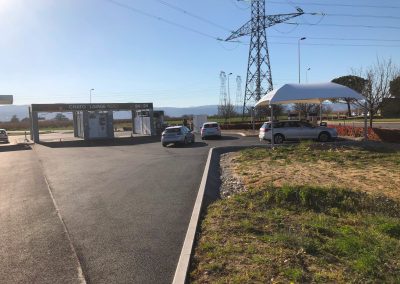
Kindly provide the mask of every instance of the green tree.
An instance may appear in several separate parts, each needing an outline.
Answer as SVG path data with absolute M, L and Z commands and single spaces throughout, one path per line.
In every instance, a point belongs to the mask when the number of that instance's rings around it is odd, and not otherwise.
M 61 121 L 68 121 L 68 119 L 65 115 L 61 113 L 57 113 L 55 117 L 54 116 L 54 120 Z
M 367 84 L 367 80 L 361 77 L 353 75 L 346 75 L 348 76 L 344 76 L 333 79 L 332 82 L 338 84 L 348 87 L 361 94 L 363 93 L 365 89 Z M 350 117 L 352 116 L 351 111 L 351 104 L 354 103 L 354 99 L 350 99 L 348 98 L 343 100 L 347 103 L 348 111 L 348 116 Z
M 390 82 L 390 94 L 394 97 L 396 98 L 400 98 L 400 76 L 398 76 Z

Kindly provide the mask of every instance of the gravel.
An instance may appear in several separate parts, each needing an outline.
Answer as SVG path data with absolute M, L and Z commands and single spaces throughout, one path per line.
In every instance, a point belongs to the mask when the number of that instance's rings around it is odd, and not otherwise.
M 232 165 L 232 161 L 237 154 L 233 153 L 222 154 L 220 161 L 221 183 L 220 190 L 220 194 L 222 199 L 229 198 L 235 194 L 241 193 L 246 191 L 243 183 L 239 176 L 236 174 Z

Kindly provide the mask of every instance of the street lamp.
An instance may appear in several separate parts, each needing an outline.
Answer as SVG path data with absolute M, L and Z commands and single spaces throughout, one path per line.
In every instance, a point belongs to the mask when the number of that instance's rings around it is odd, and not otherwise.
M 91 90 L 90 88 L 90 105 L 92 102 L 92 91 L 94 91 L 93 87 Z
M 298 80 L 300 85 L 301 81 L 301 66 L 300 51 L 300 41 L 304 40 L 307 38 L 305 37 L 301 37 L 303 38 L 298 39 Z
M 230 123 L 230 114 L 231 116 L 230 109 L 230 82 L 230 75 L 234 74 L 232 72 L 228 74 L 228 92 L 227 105 L 225 102 L 226 108 L 226 109 L 229 121 Z
M 310 66 L 308 69 L 307 67 L 306 74 L 306 83 L 308 83 L 308 71 L 312 70 L 311 69 Z

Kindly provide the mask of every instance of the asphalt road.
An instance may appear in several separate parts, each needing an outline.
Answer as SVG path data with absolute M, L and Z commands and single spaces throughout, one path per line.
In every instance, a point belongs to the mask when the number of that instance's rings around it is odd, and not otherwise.
M 76 256 L 71 248 L 66 232 L 57 214 L 45 180 L 42 173 L 42 169 L 38 167 L 38 160 L 36 154 L 31 150 L 26 150 L 22 147 L 2 145 L 0 151 L 0 283 L 79 283 Z
M 46 187 L 43 183 L 43 176 L 47 177 L 61 216 L 64 221 L 74 248 L 77 253 L 87 283 L 170 283 L 173 277 L 201 179 L 209 148 L 215 146 L 250 145 L 259 143 L 256 137 L 248 138 L 233 135 L 220 140 L 208 140 L 204 142 L 197 138 L 197 142 L 193 145 L 185 147 L 162 147 L 160 142 L 149 138 L 136 138 L 134 143 L 124 140 L 106 145 L 79 141 L 34 145 L 34 151 L 19 151 L 15 153 L 0 153 L 3 166 L 0 177 L 8 177 L 7 189 L 1 185 L 0 193 L 9 192 L 9 188 L 21 190 L 21 179 L 29 177 L 20 198 L 29 203 L 33 203 L 32 194 L 39 190 L 46 198 Z M 30 227 L 29 218 L 25 216 L 9 225 L 17 227 L 25 226 L 35 234 L 42 236 L 42 232 Z M 33 258 L 37 257 L 37 262 L 42 263 L 42 255 L 34 253 L 35 242 L 29 245 L 22 244 L 22 249 Z M 21 160 L 32 159 L 32 164 L 25 165 L 23 176 L 14 161 L 15 155 L 21 155 Z M 35 205 L 39 208 L 45 207 L 49 210 L 39 215 L 44 219 L 48 214 L 54 217 L 54 207 L 49 203 L 45 205 Z M 68 268 L 71 260 L 59 260 L 66 263 L 67 275 L 74 275 L 71 279 L 76 280 L 76 269 Z M 53 279 L 59 277 L 51 271 L 36 272 Z M 66 249 L 68 242 L 60 231 L 58 240 Z M 19 254 L 12 245 L 3 255 L 7 255 L 5 263 L 11 253 Z M 53 225 L 54 229 L 62 227 L 59 222 Z M 21 261 L 17 261 L 19 266 L 30 265 Z M 18 273 L 17 269 L 0 274 Z M 3 217 L 3 204 L 0 209 Z M 8 247 L 8 242 L 1 245 Z M 35 157 L 41 161 L 35 162 Z

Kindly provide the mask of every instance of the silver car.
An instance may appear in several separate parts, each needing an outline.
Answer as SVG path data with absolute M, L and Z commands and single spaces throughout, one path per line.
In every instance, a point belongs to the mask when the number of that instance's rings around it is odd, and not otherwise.
M 283 143 L 286 140 L 293 140 L 314 139 L 323 142 L 327 142 L 336 139 L 338 135 L 336 129 L 332 128 L 325 127 L 319 126 L 315 126 L 307 122 L 303 121 L 278 121 L 274 123 L 274 143 L 277 144 Z M 259 134 L 260 141 L 265 140 L 271 141 L 271 122 L 265 122 L 260 129 Z
M 162 133 L 161 142 L 164 147 L 171 143 L 176 144 L 184 144 L 184 145 L 195 142 L 195 137 L 191 130 L 184 126 L 175 126 L 173 127 L 167 127 Z
M 5 129 L 0 129 L 0 141 L 4 142 L 9 143 L 9 140 L 8 135 Z
M 216 137 L 221 138 L 221 129 L 218 123 L 216 122 L 208 122 L 204 123 L 201 129 L 201 136 L 202 140 L 206 139 L 208 137 Z

